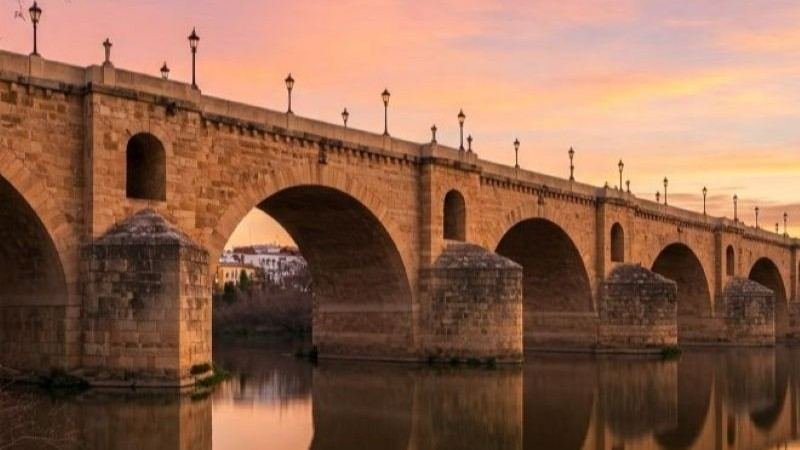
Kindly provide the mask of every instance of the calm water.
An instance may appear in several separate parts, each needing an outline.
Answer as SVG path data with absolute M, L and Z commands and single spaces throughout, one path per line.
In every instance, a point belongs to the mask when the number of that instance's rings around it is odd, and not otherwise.
M 20 404 L 30 405 L 48 433 L 73 439 L 89 449 L 212 449 L 216 450 L 277 449 L 656 449 L 738 449 L 798 448 L 798 395 L 800 375 L 800 349 L 739 349 L 687 352 L 677 361 L 659 361 L 628 358 L 592 358 L 587 356 L 529 354 L 525 367 L 492 369 L 411 367 L 404 365 L 320 362 L 316 367 L 287 355 L 291 348 L 228 344 L 215 347 L 216 359 L 236 374 L 205 399 L 94 392 L 58 399 L 41 393 L 20 395 Z M 47 448 L 37 443 L 25 448 Z

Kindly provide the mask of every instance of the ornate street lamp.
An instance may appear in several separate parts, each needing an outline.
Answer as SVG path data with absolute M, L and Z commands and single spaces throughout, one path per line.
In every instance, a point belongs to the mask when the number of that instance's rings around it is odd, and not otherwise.
M 784 226 L 784 235 L 787 236 L 788 236 L 788 213 L 784 212 L 783 216 Z
M 623 182 L 622 183 L 623 176 L 624 164 L 622 160 L 620 159 L 618 164 L 619 174 L 619 190 L 622 191 L 623 187 L 622 188 Z
M 707 187 L 704 186 L 702 190 L 703 200 L 703 214 L 706 215 L 706 205 L 707 191 L 708 193 Z
M 759 221 L 758 223 L 759 217 L 759 208 L 757 205 L 754 209 L 755 213 L 755 228 L 759 228 Z
M 668 180 L 666 176 L 663 181 L 664 187 L 664 205 L 667 205 L 668 203 L 668 196 L 667 192 L 668 184 Z
M 105 38 L 107 39 L 103 42 L 103 46 L 105 51 L 105 58 L 104 65 L 106 65 L 111 64 L 110 59 L 110 55 L 111 49 L 113 44 L 111 42 L 109 38 Z
M 570 163 L 570 175 L 569 179 L 570 181 L 574 181 L 574 166 L 573 162 L 575 153 L 574 149 L 571 146 L 568 152 Z
M 655 195 L 656 199 L 656 202 L 660 204 L 660 195 L 661 195 L 659 191 L 657 191 Z
M 471 153 L 472 151 L 472 145 L 473 139 L 471 135 L 472 134 L 468 135 L 467 140 L 468 144 L 467 151 Z
M 285 80 L 285 84 L 287 89 L 288 99 L 288 105 L 287 114 L 293 114 L 292 110 L 291 103 L 292 98 L 291 95 L 295 80 L 293 78 L 291 74 L 292 73 L 289 73 Z
M 520 167 L 518 163 L 518 154 L 520 143 L 518 139 L 515 139 L 514 143 L 515 157 L 515 168 L 519 169 L 518 168 Z
M 162 79 L 167 80 L 169 76 L 170 70 L 165 61 L 160 70 L 160 71 L 162 78 Z
M 31 55 L 39 56 L 38 49 L 38 38 L 37 34 L 38 28 L 38 24 L 41 18 L 42 10 L 38 5 L 35 0 L 33 4 L 29 9 L 29 13 L 33 26 L 33 51 Z
M 463 151 L 464 150 L 463 139 L 464 141 L 463 134 L 463 127 L 465 120 L 466 117 L 463 111 L 463 109 L 461 109 L 457 117 L 458 119 L 460 130 L 460 143 L 459 150 Z
M 387 88 L 381 94 L 384 105 L 385 113 L 385 125 L 384 134 L 385 136 L 389 136 L 388 127 L 388 107 L 390 96 L 391 95 Z
M 349 120 L 349 115 L 350 115 L 347 109 L 348 108 L 344 108 L 341 114 L 345 128 L 347 128 L 348 118 Z
M 432 135 L 431 142 L 433 144 L 437 143 L 436 135 L 437 131 L 437 128 L 435 124 L 431 126 L 431 131 Z
M 734 194 L 733 198 L 734 208 L 734 222 L 738 222 L 738 195 Z
M 197 89 L 198 87 L 196 81 L 196 55 L 199 42 L 200 39 L 196 32 L 194 28 L 188 38 L 192 55 L 192 88 Z

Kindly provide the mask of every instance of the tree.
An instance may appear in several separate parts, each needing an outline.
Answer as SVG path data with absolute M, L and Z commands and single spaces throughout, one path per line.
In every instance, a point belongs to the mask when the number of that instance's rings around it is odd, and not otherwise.
M 251 286 L 251 282 L 250 278 L 245 270 L 240 271 L 239 284 L 239 289 L 244 292 L 249 292 Z
M 223 301 L 228 304 L 234 303 L 237 299 L 236 289 L 234 283 L 229 281 L 224 284 L 223 295 Z

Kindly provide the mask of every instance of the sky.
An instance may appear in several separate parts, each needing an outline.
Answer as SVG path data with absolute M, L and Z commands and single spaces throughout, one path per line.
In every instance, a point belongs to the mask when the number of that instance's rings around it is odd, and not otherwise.
M 633 193 L 652 199 L 667 175 L 671 204 L 702 211 L 702 186 L 708 186 L 710 214 L 733 216 L 732 196 L 738 193 L 740 218 L 753 225 L 753 207 L 760 206 L 760 225 L 772 229 L 785 210 L 790 216 L 790 233 L 800 234 L 800 8 L 798 1 L 557 0 L 328 1 L 90 0 L 42 0 L 39 51 L 47 58 L 83 65 L 101 63 L 105 37 L 113 41 L 112 60 L 118 67 L 155 74 L 165 60 L 174 79 L 189 80 L 190 60 L 186 37 L 194 26 L 201 38 L 198 57 L 198 83 L 204 93 L 279 110 L 285 109 L 286 95 L 283 80 L 290 71 L 295 79 L 292 108 L 297 114 L 338 123 L 344 106 L 351 112 L 349 126 L 381 132 L 383 119 L 380 92 L 386 87 L 391 91 L 390 126 L 391 135 L 421 142 L 429 141 L 431 123 L 439 126 L 438 141 L 458 146 L 458 109 L 466 112 L 465 132 L 474 136 L 474 147 L 481 158 L 513 165 L 513 139 L 520 139 L 520 165 L 529 170 L 568 177 L 568 147 L 575 147 L 576 179 L 597 185 L 618 183 L 617 162 L 622 158 Z M 15 16 L 15 11 L 30 4 L 25 0 L 0 0 L 0 49 L 28 53 L 31 47 L 30 23 Z M 249 214 L 234 234 L 230 245 L 254 241 L 288 243 L 290 238 L 261 212 Z

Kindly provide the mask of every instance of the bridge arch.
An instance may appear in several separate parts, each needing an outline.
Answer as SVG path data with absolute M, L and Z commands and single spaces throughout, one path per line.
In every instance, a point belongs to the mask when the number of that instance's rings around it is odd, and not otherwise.
M 389 210 L 372 192 L 356 181 L 326 168 L 309 167 L 306 171 L 295 170 L 259 177 L 258 182 L 247 188 L 233 201 L 218 221 L 210 240 L 209 247 L 212 256 L 211 271 L 215 270 L 218 256 L 237 225 L 252 208 L 257 207 L 273 218 L 288 232 L 309 264 L 313 284 L 314 306 L 312 337 L 322 353 L 356 356 L 380 356 L 382 352 L 396 358 L 403 350 L 411 350 L 411 319 L 413 296 L 412 282 L 403 257 L 403 244 L 408 245 L 389 216 Z
M 752 266 L 749 273 L 748 278 L 764 286 L 773 291 L 774 295 L 775 305 L 774 313 L 775 319 L 775 334 L 777 339 L 785 338 L 789 327 L 787 297 L 785 285 L 778 266 L 770 258 L 764 257 L 760 257 Z
M 66 336 L 56 331 L 66 318 L 62 311 L 70 302 L 70 288 L 62 259 L 68 252 L 59 250 L 52 234 L 41 216 L 24 196 L 9 180 L 0 175 L 0 269 L 0 364 L 17 369 L 43 370 L 61 365 Z M 31 187 L 29 194 L 37 191 L 37 187 Z M 43 201 L 50 207 L 54 207 L 47 199 Z M 32 196 L 33 203 L 42 197 Z M 41 182 L 32 186 L 42 186 Z
M 466 241 L 466 205 L 463 195 L 458 191 L 454 189 L 447 192 L 444 198 L 443 209 L 443 235 L 444 239 Z
M 495 252 L 520 264 L 523 269 L 523 322 L 524 346 L 569 347 L 582 347 L 593 341 L 594 336 L 583 332 L 594 330 L 591 326 L 594 320 L 594 306 L 591 286 L 587 271 L 580 253 L 570 236 L 557 224 L 542 218 L 529 218 L 521 221 L 508 230 L 497 245 Z
M 702 334 L 702 320 L 711 317 L 712 306 L 708 278 L 700 261 L 692 249 L 682 243 L 672 243 L 663 248 L 654 261 L 651 270 L 676 282 L 678 290 L 677 300 L 678 324 L 678 340 L 693 340 L 706 338 Z

